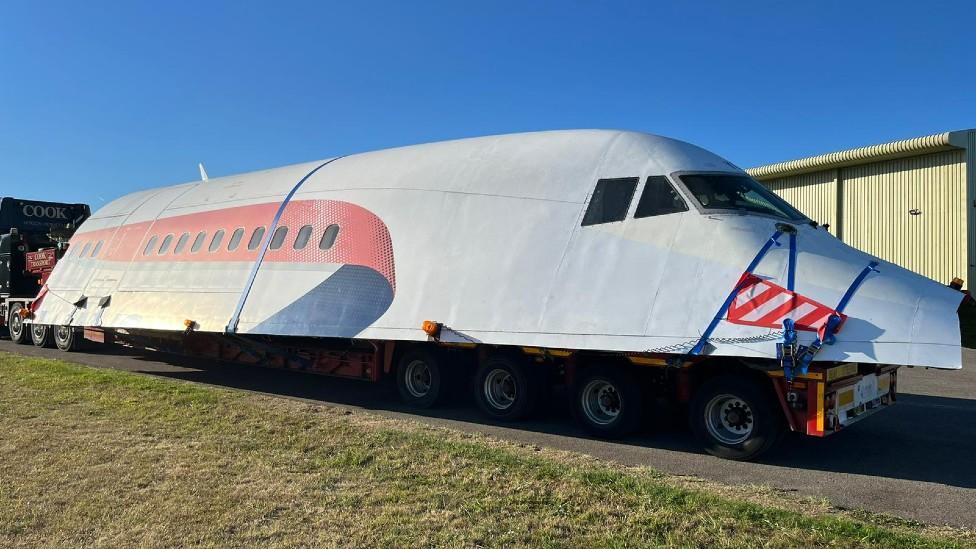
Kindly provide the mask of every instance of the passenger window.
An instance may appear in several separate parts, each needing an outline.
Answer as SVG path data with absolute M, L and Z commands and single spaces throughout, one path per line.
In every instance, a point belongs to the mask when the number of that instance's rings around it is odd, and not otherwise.
M 294 249 L 300 250 L 306 247 L 310 238 L 313 229 L 312 225 L 306 225 L 300 228 L 295 241 L 293 245 Z
M 163 240 L 158 251 L 158 255 L 162 255 L 167 252 L 172 242 L 174 235 L 169 233 Z
M 232 251 L 236 250 L 239 246 L 245 232 L 245 228 L 237 228 L 233 233 L 228 245 L 228 251 Z
M 225 232 L 223 229 L 219 229 L 219 230 L 215 232 L 211 242 L 208 248 L 208 252 L 215 252 L 219 247 L 222 241 Z
M 199 251 L 203 244 L 205 240 L 206 236 L 206 231 L 200 231 L 195 238 L 190 250 L 191 253 L 195 253 Z
M 270 250 L 275 250 L 279 249 L 282 245 L 287 235 L 288 231 L 288 226 L 279 226 L 275 231 L 272 237 L 270 245 Z
M 581 225 L 585 226 L 624 220 L 638 182 L 638 178 L 620 178 L 616 179 L 602 179 L 598 181 Z
M 102 247 L 103 243 L 104 242 L 100 240 L 95 246 L 95 247 L 92 252 L 91 256 L 92 258 L 96 257 L 99 253 Z
M 248 244 L 248 250 L 253 250 L 257 248 L 260 244 L 265 232 L 265 228 L 262 226 L 256 228 L 252 234 Z
M 323 250 L 328 250 L 333 246 L 339 233 L 339 225 L 333 224 L 328 226 L 324 232 L 319 244 L 319 248 Z
M 634 218 L 641 218 L 688 211 L 687 205 L 670 183 L 665 176 L 649 176 L 637 206 Z
M 144 250 L 144 256 L 148 256 L 155 247 L 158 237 L 153 235 L 148 242 Z
M 80 254 L 79 253 L 79 258 L 83 258 L 88 252 L 90 248 L 91 244 L 91 242 L 86 242 Z
M 180 254 L 185 248 L 189 240 L 189 233 L 185 232 L 184 231 L 178 240 L 176 245 L 174 249 L 174 254 Z

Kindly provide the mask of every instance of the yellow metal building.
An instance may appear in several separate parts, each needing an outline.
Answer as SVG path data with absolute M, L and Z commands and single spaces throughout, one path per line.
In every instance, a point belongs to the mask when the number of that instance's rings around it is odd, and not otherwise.
M 850 245 L 946 284 L 957 276 L 970 282 L 976 275 L 976 129 L 949 132 L 750 168 L 749 173 L 815 221 L 828 225 L 831 232 Z

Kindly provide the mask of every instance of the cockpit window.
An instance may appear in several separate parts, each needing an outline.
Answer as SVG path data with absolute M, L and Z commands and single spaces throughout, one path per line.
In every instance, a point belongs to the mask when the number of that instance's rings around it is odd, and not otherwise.
M 665 176 L 650 176 L 647 180 L 636 209 L 634 218 L 642 218 L 668 214 L 687 211 L 688 207 L 669 182 Z
M 782 199 L 748 176 L 735 174 L 684 174 L 679 177 L 691 194 L 705 210 L 732 210 L 776 216 L 796 221 L 805 220 L 805 216 Z
M 602 179 L 598 181 L 581 224 L 583 226 L 619 221 L 625 220 L 639 178 L 620 178 L 618 179 Z

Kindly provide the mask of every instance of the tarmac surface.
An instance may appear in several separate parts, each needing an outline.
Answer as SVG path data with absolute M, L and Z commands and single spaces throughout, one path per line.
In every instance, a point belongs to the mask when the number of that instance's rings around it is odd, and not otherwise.
M 582 453 L 627 465 L 645 465 L 673 475 L 688 475 L 728 484 L 758 484 L 801 495 L 827 499 L 835 506 L 885 513 L 930 524 L 976 528 L 976 350 L 963 349 L 964 369 L 957 371 L 900 368 L 898 381 L 899 397 L 896 405 L 835 435 L 822 439 L 790 434 L 759 463 L 741 463 L 722 460 L 702 453 L 686 428 L 659 429 L 625 441 L 611 442 L 590 438 L 572 422 L 565 400 L 556 399 L 542 416 L 515 424 L 498 424 L 481 416 L 473 405 L 461 402 L 421 413 L 404 408 L 389 391 L 368 383 L 272 369 L 215 363 L 171 355 L 114 348 L 68 354 L 59 351 L 15 344 L 0 338 L 0 351 L 68 360 L 92 366 L 136 372 L 370 411 L 388 416 L 411 419 L 523 443 Z

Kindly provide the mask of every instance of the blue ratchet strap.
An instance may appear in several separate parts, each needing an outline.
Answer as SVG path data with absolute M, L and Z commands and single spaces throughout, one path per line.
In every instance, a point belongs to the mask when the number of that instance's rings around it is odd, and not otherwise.
M 733 300 L 743 286 L 746 275 L 751 274 L 773 245 L 779 245 L 778 240 L 782 233 L 782 231 L 777 230 L 766 242 L 748 266 L 740 279 L 737 283 L 696 344 L 689 353 L 691 355 L 698 355 L 702 353 L 709 338 L 721 320 L 725 315 Z
M 792 380 L 797 352 L 797 335 L 794 320 L 786 317 L 783 322 L 783 342 L 777 344 L 777 356 L 787 380 Z M 788 270 L 787 277 L 787 287 L 795 303 L 795 280 L 797 245 L 796 233 L 790 233 Z
M 788 271 L 787 288 L 790 292 L 794 292 L 795 284 L 795 276 L 797 252 L 797 242 L 796 233 L 790 233 L 789 250 L 789 258 Z
M 824 330 L 825 335 L 822 340 L 819 336 L 807 347 L 802 347 L 799 351 L 799 367 L 798 369 L 800 374 L 806 374 L 813 359 L 819 352 L 824 344 L 832 345 L 835 341 L 833 333 L 841 322 L 842 318 L 839 315 L 833 314 L 828 317 Z M 786 379 L 791 380 L 791 378 Z
M 835 310 L 838 312 L 843 312 L 853 295 L 863 282 L 870 272 L 879 272 L 877 268 L 879 262 L 871 261 L 861 272 L 855 279 L 839 303 Z
M 797 346 L 797 336 L 793 320 L 787 317 L 783 322 L 784 333 L 783 338 L 783 342 L 777 344 L 777 354 L 787 380 L 792 380 L 793 376 L 793 369 L 795 365 L 795 358 Z
M 859 274 L 853 281 L 835 309 L 835 314 L 830 315 L 823 330 L 823 339 L 819 336 L 807 347 L 800 350 L 799 370 L 801 374 L 807 373 L 810 364 L 824 344 L 831 345 L 837 340 L 834 334 L 842 319 L 839 315 L 846 307 L 857 290 L 871 272 L 879 272 L 877 268 L 878 262 L 872 260 Z

